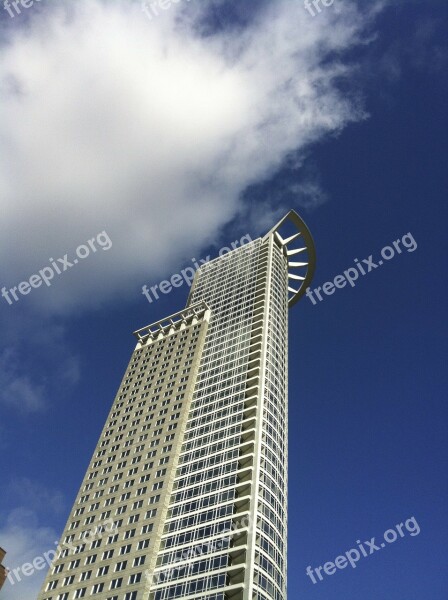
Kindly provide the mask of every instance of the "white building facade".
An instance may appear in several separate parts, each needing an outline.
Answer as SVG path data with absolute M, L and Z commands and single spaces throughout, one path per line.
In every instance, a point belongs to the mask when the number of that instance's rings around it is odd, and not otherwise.
M 267 235 L 202 266 L 197 272 L 185 310 L 136 332 L 137 344 L 61 538 L 59 554 L 47 576 L 38 600 L 69 600 L 91 596 L 98 600 L 286 600 L 287 554 L 288 309 L 304 294 L 314 272 L 315 256 L 312 238 L 302 220 L 292 210 Z

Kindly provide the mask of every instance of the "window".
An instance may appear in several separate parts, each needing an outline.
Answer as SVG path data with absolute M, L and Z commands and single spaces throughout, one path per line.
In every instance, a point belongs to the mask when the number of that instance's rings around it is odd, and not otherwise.
M 121 587 L 122 586 L 123 578 L 118 578 L 111 581 L 110 588 L 111 589 L 117 589 Z
M 56 589 L 58 582 L 58 580 L 56 580 L 49 582 L 47 585 L 46 591 L 48 591 Z
M 139 573 L 132 574 L 129 578 L 129 585 L 133 585 L 139 583 L 141 580 L 142 574 L 141 572 Z
M 117 563 L 115 568 L 115 572 L 117 572 L 125 570 L 127 565 L 127 561 L 121 561 Z
M 107 575 L 107 574 L 109 570 L 109 566 L 103 566 L 99 568 L 97 572 L 97 576 L 99 577 Z
M 120 549 L 120 555 L 123 555 L 129 553 L 131 550 L 132 545 L 130 543 L 129 545 L 123 546 Z
M 137 529 L 133 529 L 131 530 L 127 530 L 124 535 L 124 538 L 122 539 L 129 539 L 135 536 L 136 530 Z
M 142 566 L 145 562 L 145 558 L 147 557 L 143 555 L 135 558 L 134 557 L 133 566 L 134 567 Z
M 98 584 L 94 584 L 92 588 L 92 594 L 95 594 L 100 593 L 103 591 L 104 587 L 104 583 L 96 583 Z
M 81 598 L 85 597 L 87 589 L 88 588 L 82 588 L 75 590 L 74 597 L 75 600 Z

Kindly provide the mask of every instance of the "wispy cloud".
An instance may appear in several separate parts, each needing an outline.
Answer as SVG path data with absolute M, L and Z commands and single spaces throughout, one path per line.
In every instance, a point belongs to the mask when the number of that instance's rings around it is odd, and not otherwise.
M 64 506 L 63 497 L 59 492 L 50 490 L 38 483 L 26 478 L 14 479 L 10 484 L 3 483 L 3 490 L 2 500 L 13 502 L 16 508 L 6 513 L 1 514 L 0 537 L 0 545 L 8 552 L 4 564 L 11 569 L 17 568 L 27 562 L 31 563 L 36 557 L 41 556 L 46 552 L 55 548 L 54 542 L 58 539 L 58 535 L 54 529 L 42 523 L 48 519 L 61 512 Z M 8 579 L 2 591 L 6 600 L 30 600 L 36 598 L 42 584 L 45 573 L 44 568 L 27 577 L 21 576 L 21 581 L 17 581 L 12 586 Z
M 62 399 L 79 380 L 80 372 L 78 359 L 69 349 L 65 340 L 65 328 L 55 322 L 50 322 L 46 319 L 36 319 L 33 314 L 21 311 L 19 315 L 13 315 L 10 319 L 0 318 L 3 333 L 2 338 L 3 347 L 0 351 L 0 406 L 6 416 L 6 409 L 11 409 L 25 415 L 41 412 L 49 407 L 49 399 L 55 391 Z M 26 344 L 22 341 L 26 338 Z
M 23 509 L 16 509 L 9 514 L 0 529 L 0 543 L 7 551 L 5 565 L 10 569 L 17 568 L 27 562 L 31 563 L 37 557 L 50 550 L 56 548 L 54 543 L 57 539 L 57 533 L 51 528 L 40 525 L 34 511 Z M 6 600 L 31 600 L 37 597 L 45 575 L 45 570 L 41 570 L 28 577 L 24 577 L 13 585 L 7 580 L 2 591 Z
M 43 385 L 32 382 L 30 376 L 23 373 L 17 353 L 9 348 L 4 350 L 0 355 L 0 403 L 17 409 L 23 413 L 30 413 L 37 412 L 43 409 L 45 405 L 44 394 L 45 389 Z
M 4 482 L 3 488 L 5 499 L 13 502 L 15 506 L 26 507 L 31 507 L 36 512 L 48 514 L 58 514 L 64 509 L 64 499 L 62 493 L 54 490 L 50 490 L 41 484 L 26 477 L 16 477 L 7 484 Z

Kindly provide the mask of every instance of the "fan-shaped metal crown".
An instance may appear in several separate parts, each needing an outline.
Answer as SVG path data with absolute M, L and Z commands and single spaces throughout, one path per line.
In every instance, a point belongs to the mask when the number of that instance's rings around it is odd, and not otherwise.
M 288 289 L 288 306 L 291 307 L 304 295 L 313 277 L 316 264 L 316 255 L 314 242 L 311 234 L 305 223 L 295 211 L 291 210 L 269 231 L 263 239 L 264 242 L 269 236 L 274 235 L 277 241 L 283 249 L 288 261 L 288 276 L 289 280 Z M 285 239 L 280 232 L 288 223 L 294 226 L 296 232 Z M 302 242 L 299 247 L 295 247 L 296 240 Z M 301 260 L 300 262 L 294 258 L 297 256 Z

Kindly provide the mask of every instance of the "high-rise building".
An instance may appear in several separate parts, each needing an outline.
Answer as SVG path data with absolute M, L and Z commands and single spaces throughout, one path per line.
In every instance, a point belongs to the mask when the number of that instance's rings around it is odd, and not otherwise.
M 313 275 L 315 260 L 313 241 L 307 227 L 297 214 L 291 210 L 267 235 L 207 263 L 197 271 L 185 310 L 135 332 L 137 343 L 60 541 L 59 554 L 48 573 L 38 600 L 69 600 L 93 596 L 97 600 L 286 600 L 287 486 L 287 378 L 288 310 L 303 294 Z
M 5 567 L 4 567 L 2 563 L 4 558 L 7 552 L 0 547 L 0 589 L 2 588 L 7 576 L 7 572 Z

